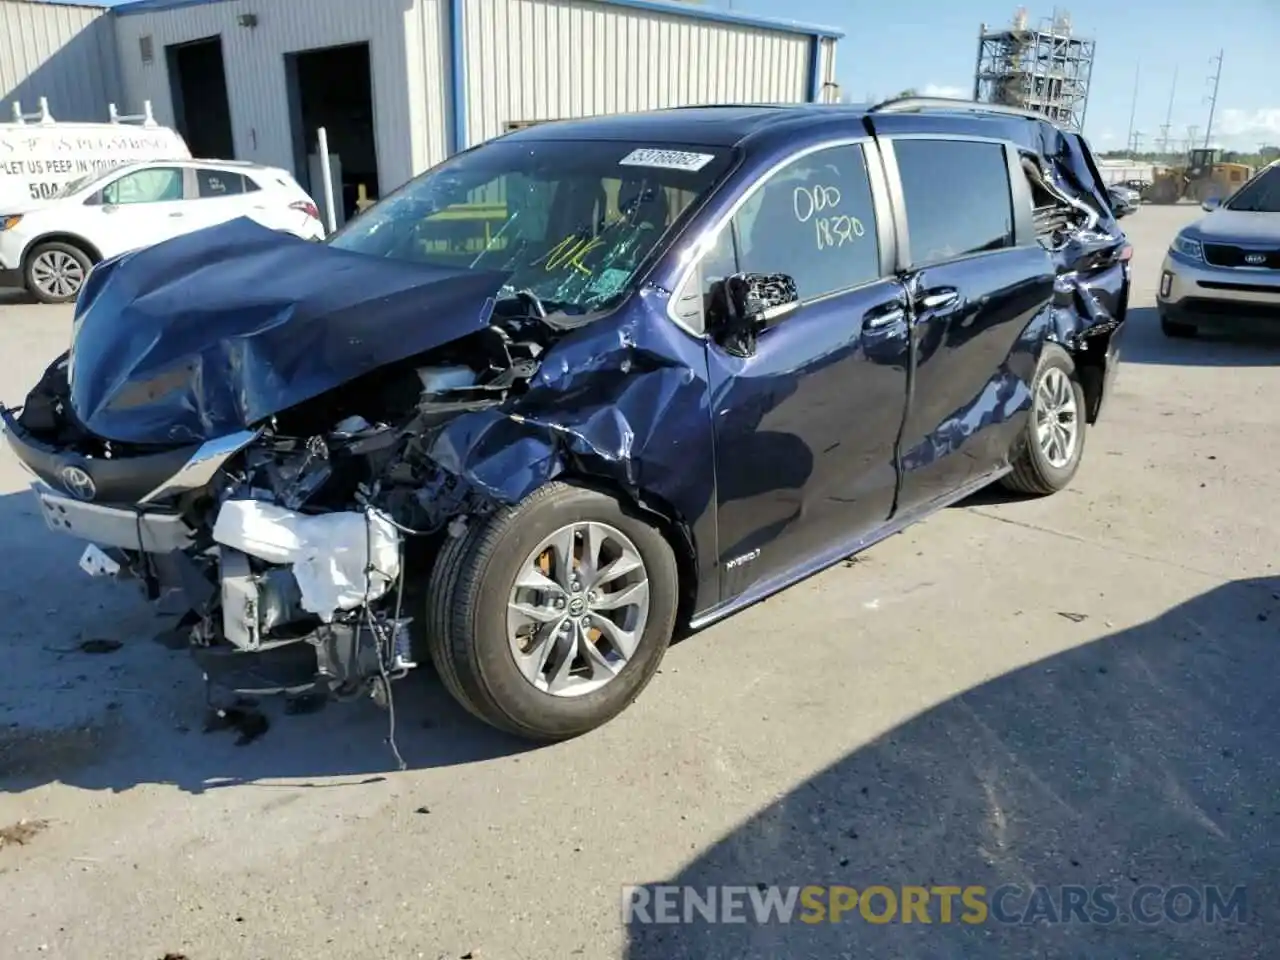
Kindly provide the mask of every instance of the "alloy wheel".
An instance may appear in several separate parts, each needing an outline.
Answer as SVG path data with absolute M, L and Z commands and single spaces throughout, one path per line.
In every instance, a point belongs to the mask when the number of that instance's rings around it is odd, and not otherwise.
M 515 662 L 527 681 L 542 692 L 561 697 L 583 696 L 601 688 L 617 676 L 636 652 L 648 620 L 650 601 L 647 571 L 637 547 L 625 534 L 608 524 L 587 521 L 565 525 L 547 537 L 525 558 L 510 594 L 507 613 L 509 645 Z
M 46 250 L 35 257 L 31 266 L 31 280 L 39 292 L 52 299 L 65 299 L 75 296 L 84 282 L 85 276 L 84 268 L 74 257 L 62 250 Z
M 1070 463 L 1078 444 L 1079 432 L 1078 406 L 1074 387 L 1066 373 L 1057 367 L 1049 367 L 1040 381 L 1035 402 L 1035 417 L 1037 440 L 1042 454 L 1053 468 L 1062 469 Z

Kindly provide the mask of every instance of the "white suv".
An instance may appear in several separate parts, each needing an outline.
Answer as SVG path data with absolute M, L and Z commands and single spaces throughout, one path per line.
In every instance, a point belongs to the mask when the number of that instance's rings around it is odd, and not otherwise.
M 272 228 L 310 240 L 321 240 L 327 235 L 314 202 L 287 171 L 244 162 L 228 161 L 177 160 L 127 164 L 87 176 L 66 186 L 57 198 L 19 210 L 0 210 L 0 286 L 21 286 L 45 304 L 74 301 L 93 264 L 103 259 L 244 216 Z

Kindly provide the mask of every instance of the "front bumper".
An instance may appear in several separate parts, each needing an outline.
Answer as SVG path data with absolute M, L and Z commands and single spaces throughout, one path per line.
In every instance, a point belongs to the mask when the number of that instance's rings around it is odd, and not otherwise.
M 1172 319 L 1196 316 L 1231 318 L 1259 318 L 1280 320 L 1280 270 L 1248 267 L 1217 267 L 1167 252 L 1162 265 L 1157 292 L 1157 303 L 1161 314 Z

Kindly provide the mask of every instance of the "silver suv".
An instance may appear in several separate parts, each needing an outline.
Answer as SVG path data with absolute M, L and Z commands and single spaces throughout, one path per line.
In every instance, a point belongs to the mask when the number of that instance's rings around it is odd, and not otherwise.
M 1163 262 L 1157 299 L 1162 331 L 1170 337 L 1195 336 L 1200 326 L 1251 317 L 1280 319 L 1280 160 L 1267 166 L 1222 205 L 1212 199 L 1203 204 L 1210 214 L 1185 228 L 1174 239 Z

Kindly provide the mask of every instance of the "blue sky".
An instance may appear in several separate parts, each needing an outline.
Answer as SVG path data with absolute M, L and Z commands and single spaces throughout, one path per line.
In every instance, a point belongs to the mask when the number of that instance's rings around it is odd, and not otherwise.
M 1097 46 L 1085 131 L 1099 151 L 1125 146 L 1134 91 L 1135 67 L 1141 66 L 1135 127 L 1145 135 L 1141 143 L 1152 146 L 1165 120 L 1175 69 L 1179 72 L 1172 118 L 1173 137 L 1186 138 L 1188 125 L 1196 125 L 1202 139 L 1207 124 L 1212 58 L 1223 49 L 1224 62 L 1214 129 L 1215 145 L 1252 151 L 1264 142 L 1280 146 L 1280 88 L 1275 61 L 1280 55 L 1280 0 L 1058 0 L 1071 15 L 1078 33 L 1095 37 Z M 752 14 L 819 23 L 846 31 L 837 55 L 837 75 L 843 89 L 859 99 L 869 95 L 885 97 L 909 87 L 942 95 L 970 97 L 979 25 L 1009 23 L 1018 2 L 1006 0 L 703 0 L 708 5 Z M 1054 7 L 1026 4 L 1031 22 L 1052 15 Z
M 1141 66 L 1135 127 L 1146 135 L 1142 143 L 1152 144 L 1165 120 L 1176 67 L 1178 76 L 1171 127 L 1183 139 L 1188 125 L 1197 125 L 1202 140 L 1208 118 L 1207 97 L 1216 54 L 1225 51 L 1214 130 L 1218 146 L 1254 150 L 1263 141 L 1280 146 L 1280 0 L 1058 0 L 1061 10 L 1069 10 L 1077 33 L 1097 41 L 1085 132 L 1098 150 L 1123 147 L 1128 133 L 1136 66 Z M 837 75 L 842 87 L 858 100 L 869 94 L 887 96 L 906 88 L 947 88 L 947 95 L 971 96 L 979 26 L 1009 23 L 1019 3 L 1014 0 L 896 0 L 885 2 L 841 0 L 705 0 L 710 5 L 746 13 L 808 21 L 844 29 L 837 56 Z M 1052 2 L 1041 7 L 1025 2 L 1031 22 L 1053 14 Z

